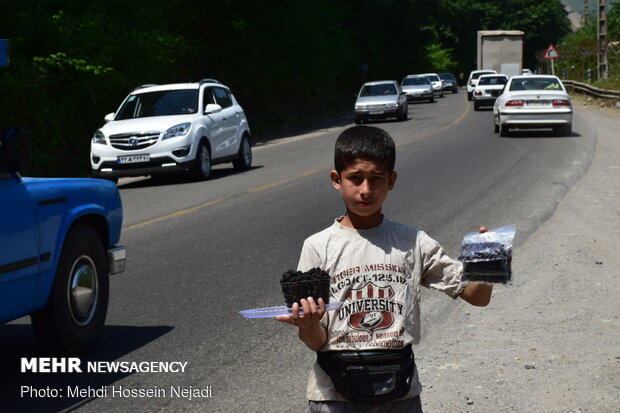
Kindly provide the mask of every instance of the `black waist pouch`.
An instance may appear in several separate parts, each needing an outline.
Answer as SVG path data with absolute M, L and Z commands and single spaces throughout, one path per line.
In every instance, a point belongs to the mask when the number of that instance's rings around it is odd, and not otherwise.
M 410 345 L 400 350 L 342 351 L 317 351 L 317 360 L 319 365 L 330 377 L 337 391 L 344 397 L 351 401 L 370 402 L 377 402 L 388 401 L 404 397 L 409 391 L 411 384 L 411 378 L 415 365 L 413 352 Z

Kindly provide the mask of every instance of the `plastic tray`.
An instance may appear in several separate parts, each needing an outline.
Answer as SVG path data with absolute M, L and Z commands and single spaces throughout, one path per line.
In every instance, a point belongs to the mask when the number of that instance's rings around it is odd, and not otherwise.
M 265 318 L 283 316 L 292 315 L 292 309 L 286 306 L 279 306 L 275 307 L 268 307 L 252 309 L 244 310 L 239 312 L 243 317 L 248 318 Z M 342 306 L 343 302 L 333 302 L 326 305 L 326 310 L 329 311 L 338 310 Z M 299 314 L 302 316 L 303 312 L 300 307 Z

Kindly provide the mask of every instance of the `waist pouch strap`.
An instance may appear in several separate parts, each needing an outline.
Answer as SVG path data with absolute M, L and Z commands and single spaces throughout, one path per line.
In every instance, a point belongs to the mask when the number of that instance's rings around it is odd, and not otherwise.
M 392 400 L 404 397 L 409 391 L 415 363 L 411 345 L 399 350 L 342 351 L 317 351 L 317 360 L 319 365 L 331 379 L 337 391 L 344 397 L 351 401 L 370 402 L 379 402 Z

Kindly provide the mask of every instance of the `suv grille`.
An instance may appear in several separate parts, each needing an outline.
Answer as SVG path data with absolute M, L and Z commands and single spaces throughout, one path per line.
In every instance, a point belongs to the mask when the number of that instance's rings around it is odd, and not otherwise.
M 156 131 L 146 131 L 148 132 L 128 133 L 113 135 L 109 137 L 112 147 L 123 150 L 137 150 L 149 147 L 157 142 L 160 132 Z

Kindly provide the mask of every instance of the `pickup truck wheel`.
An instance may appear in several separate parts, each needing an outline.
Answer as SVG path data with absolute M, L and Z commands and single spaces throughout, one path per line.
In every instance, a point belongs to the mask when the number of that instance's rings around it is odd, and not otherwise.
M 252 163 L 252 156 L 251 145 L 250 141 L 247 136 L 244 135 L 239 149 L 238 158 L 233 161 L 233 167 L 238 170 L 246 170 L 250 168 Z
M 203 140 L 198 147 L 196 155 L 195 162 L 192 172 L 195 177 L 201 180 L 206 180 L 211 176 L 212 168 L 211 155 L 208 148 L 207 144 Z
M 36 336 L 47 349 L 64 354 L 83 354 L 91 350 L 98 341 L 106 319 L 109 294 L 109 284 L 108 267 L 105 250 L 97 231 L 86 225 L 79 225 L 70 230 L 63 245 L 54 282 L 47 305 L 41 310 L 31 315 L 32 323 Z

